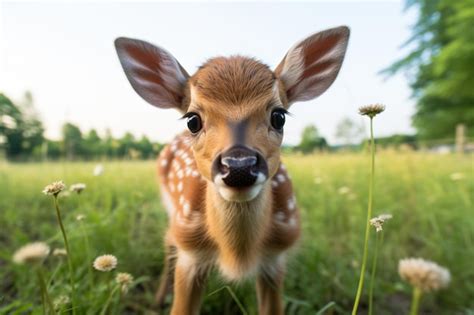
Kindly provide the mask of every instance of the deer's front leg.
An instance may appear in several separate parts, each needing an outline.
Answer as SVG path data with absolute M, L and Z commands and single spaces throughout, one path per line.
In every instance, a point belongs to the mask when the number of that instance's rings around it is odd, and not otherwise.
M 277 258 L 263 266 L 257 277 L 257 281 L 256 285 L 259 308 L 259 315 L 283 315 L 284 313 L 282 299 L 282 294 L 284 275 L 284 265 L 281 259 Z
M 199 261 L 194 257 L 187 253 L 178 251 L 178 255 L 175 269 L 174 282 L 174 296 L 171 315 L 190 315 L 199 314 L 202 296 L 205 287 L 205 283 L 207 278 L 208 268 L 199 265 Z

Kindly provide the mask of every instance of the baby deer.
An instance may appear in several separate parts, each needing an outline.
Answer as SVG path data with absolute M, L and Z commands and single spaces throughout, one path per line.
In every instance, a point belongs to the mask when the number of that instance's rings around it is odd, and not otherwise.
M 335 79 L 342 65 L 349 38 L 349 28 L 342 26 L 314 34 L 293 46 L 274 71 L 255 59 L 239 56 L 219 57 L 208 60 L 191 77 L 174 57 L 167 51 L 144 41 L 126 38 L 117 38 L 115 45 L 121 64 L 129 81 L 136 92 L 149 103 L 160 108 L 173 108 L 181 112 L 186 120 L 188 130 L 182 133 L 164 148 L 158 159 L 158 170 L 161 186 L 161 195 L 169 217 L 169 227 L 165 235 L 166 256 L 165 267 L 156 301 L 162 305 L 167 294 L 173 290 L 174 296 L 171 314 L 198 314 L 207 274 L 215 266 L 226 279 L 237 281 L 255 275 L 260 314 L 283 314 L 281 298 L 285 268 L 285 254 L 300 236 L 300 219 L 290 179 L 280 160 L 280 149 L 287 110 L 291 104 L 316 98 L 328 89 Z

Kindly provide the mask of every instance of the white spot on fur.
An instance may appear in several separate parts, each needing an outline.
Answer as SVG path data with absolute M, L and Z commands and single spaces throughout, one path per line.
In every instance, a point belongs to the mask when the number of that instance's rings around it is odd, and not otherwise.
M 178 192 L 182 192 L 183 190 L 183 182 L 181 181 L 177 184 L 177 188 Z
M 192 169 L 188 167 L 187 169 L 186 167 L 185 174 L 186 176 L 190 176 L 192 172 Z
M 173 164 L 172 166 L 175 171 L 178 171 L 180 168 L 180 166 L 177 160 L 174 160 Z
M 199 172 L 195 170 L 191 172 L 193 173 L 191 175 L 194 177 L 198 177 L 199 176 Z
M 294 196 L 292 196 L 292 197 L 288 199 L 287 204 L 288 209 L 291 211 L 293 211 L 295 209 L 296 205 L 296 200 Z
M 182 195 L 180 195 L 179 200 L 179 204 L 182 206 L 184 203 L 184 196 Z
M 162 201 L 165 208 L 167 212 L 169 217 L 171 217 L 176 211 L 171 198 L 169 194 L 163 186 L 161 190 Z
M 280 183 L 284 183 L 286 181 L 286 177 L 282 174 L 278 174 L 276 177 L 276 178 Z
M 179 179 L 182 179 L 184 177 L 184 173 L 183 170 L 179 169 L 176 174 Z
M 295 216 L 293 216 L 289 219 L 288 224 L 288 225 L 292 227 L 296 226 L 297 222 L 297 218 L 296 220 Z
M 281 222 L 285 221 L 286 217 L 286 214 L 282 211 L 276 211 L 274 215 L 274 219 L 280 222 Z
M 190 206 L 189 202 L 185 202 L 183 206 L 183 213 L 185 217 L 188 217 L 190 214 Z
M 167 166 L 168 162 L 168 160 L 164 158 L 162 158 L 161 161 L 161 167 L 165 168 Z

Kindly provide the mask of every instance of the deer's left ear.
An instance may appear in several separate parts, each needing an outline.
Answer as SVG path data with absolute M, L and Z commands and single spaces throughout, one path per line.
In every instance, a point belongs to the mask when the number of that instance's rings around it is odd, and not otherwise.
M 349 28 L 345 26 L 341 26 L 314 34 L 293 46 L 275 70 L 275 74 L 284 84 L 289 104 L 299 101 L 306 101 L 317 97 L 326 91 L 334 81 L 341 67 L 345 55 L 350 33 Z

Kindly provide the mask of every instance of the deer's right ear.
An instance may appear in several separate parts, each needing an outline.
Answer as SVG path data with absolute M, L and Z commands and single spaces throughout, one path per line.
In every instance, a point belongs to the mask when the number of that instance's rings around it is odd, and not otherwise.
M 165 50 L 144 41 L 122 37 L 115 40 L 115 45 L 118 56 L 125 73 L 130 83 L 134 89 L 144 100 L 153 105 L 162 108 L 174 108 L 184 112 L 182 101 L 185 95 L 184 90 L 189 76 L 185 70 L 173 56 Z
M 306 101 L 317 97 L 326 91 L 334 81 L 341 67 L 345 54 L 350 33 L 349 28 L 342 26 L 314 34 L 293 46 L 288 52 L 282 61 L 275 70 L 276 74 L 284 84 L 289 104 L 299 101 Z

